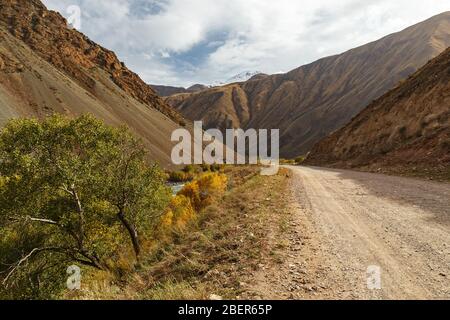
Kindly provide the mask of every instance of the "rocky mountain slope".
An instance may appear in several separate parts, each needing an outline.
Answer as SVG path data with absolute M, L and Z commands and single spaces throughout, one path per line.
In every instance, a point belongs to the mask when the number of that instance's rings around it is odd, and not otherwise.
M 162 97 L 166 97 L 177 94 L 184 93 L 193 93 L 201 91 L 210 88 L 206 86 L 200 84 L 196 84 L 186 89 L 186 88 L 181 87 L 177 87 L 160 85 L 151 85 L 152 89 L 160 96 Z
M 306 163 L 324 166 L 355 168 L 363 168 L 376 171 L 408 173 L 443 177 L 450 180 L 450 48 L 435 59 L 431 61 L 416 73 L 391 91 L 372 103 L 346 126 L 317 144 L 313 149 Z
M 72 115 L 89 112 L 111 124 L 118 125 L 126 124 L 136 133 L 142 137 L 149 148 L 152 157 L 167 166 L 170 162 L 170 133 L 185 122 L 182 116 L 157 96 L 155 92 L 134 73 L 126 68 L 118 59 L 114 53 L 96 44 L 80 33 L 67 27 L 66 21 L 60 14 L 50 11 L 38 0 L 1 0 L 0 5 L 0 125 L 10 118 L 24 116 L 34 116 L 41 117 L 55 112 Z
M 446 12 L 423 22 L 374 42 L 335 56 L 329 57 L 301 67 L 288 73 L 262 77 L 257 76 L 243 83 L 236 83 L 191 94 L 179 94 L 167 98 L 167 102 L 176 108 L 190 120 L 203 120 L 208 128 L 220 128 L 224 129 L 229 127 L 281 129 L 281 156 L 286 157 L 293 157 L 307 153 L 316 143 L 329 134 L 345 125 L 371 102 L 394 87 L 399 81 L 405 79 L 428 61 L 444 51 L 450 44 L 450 12 Z

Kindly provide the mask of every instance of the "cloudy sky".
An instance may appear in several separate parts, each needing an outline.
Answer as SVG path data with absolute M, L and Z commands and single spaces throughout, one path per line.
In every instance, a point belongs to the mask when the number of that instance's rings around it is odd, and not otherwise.
M 450 10 L 450 0 L 275 0 L 42 0 L 51 9 L 56 10 L 68 18 L 74 15 L 73 4 L 81 9 L 81 31 L 100 44 L 115 51 L 122 60 L 148 83 L 187 86 L 196 83 L 210 84 L 216 81 L 222 81 L 240 72 L 256 70 L 267 73 L 285 72 L 322 57 L 342 52 L 400 30 L 442 12 Z

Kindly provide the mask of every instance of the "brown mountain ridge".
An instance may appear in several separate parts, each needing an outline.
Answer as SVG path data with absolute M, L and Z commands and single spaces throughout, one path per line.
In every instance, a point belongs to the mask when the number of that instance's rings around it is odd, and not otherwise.
M 185 122 L 182 116 L 158 97 L 154 90 L 120 62 L 114 53 L 98 45 L 76 30 L 68 28 L 66 20 L 58 13 L 48 10 L 39 0 L 1 0 L 0 5 L 0 125 L 11 118 L 25 116 L 41 117 L 57 112 L 71 116 L 89 112 L 111 124 L 118 125 L 126 124 L 137 134 L 142 137 L 149 149 L 151 157 L 166 166 L 170 165 L 170 153 L 171 149 L 170 136 L 171 132 Z
M 203 120 L 207 128 L 222 128 L 238 127 L 246 129 L 251 128 L 281 129 L 281 156 L 290 158 L 307 153 L 320 140 L 347 123 L 371 102 L 394 87 L 400 81 L 406 78 L 444 50 L 450 45 L 450 12 L 446 12 L 404 30 L 363 46 L 348 51 L 342 54 L 325 58 L 299 68 L 285 74 L 279 74 L 214 88 L 191 94 L 180 94 L 169 97 L 166 101 L 191 120 Z
M 208 87 L 204 85 L 198 84 L 196 84 L 189 87 L 189 88 L 158 85 L 151 85 L 152 89 L 160 96 L 162 97 L 166 97 L 177 94 L 184 93 L 193 93 L 208 89 Z
M 450 48 L 444 52 L 394 89 L 377 100 L 370 105 L 346 126 L 320 142 L 314 147 L 308 158 L 307 163 L 321 166 L 351 168 L 359 168 L 376 171 L 413 174 L 450 179 Z

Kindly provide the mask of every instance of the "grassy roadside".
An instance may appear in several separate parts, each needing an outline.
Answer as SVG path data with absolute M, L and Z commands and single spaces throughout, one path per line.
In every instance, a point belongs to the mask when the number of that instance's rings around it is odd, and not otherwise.
M 225 195 L 208 206 L 185 231 L 171 236 L 165 243 L 161 243 L 152 249 L 152 254 L 143 261 L 139 270 L 127 276 L 120 283 L 109 281 L 108 277 L 99 281 L 94 281 L 82 290 L 82 294 L 72 298 L 81 299 L 207 299 L 215 298 L 238 299 L 245 290 L 245 281 L 260 267 L 263 260 L 270 259 L 277 261 L 277 248 L 271 248 L 274 238 L 278 232 L 283 232 L 288 220 L 288 216 L 283 199 L 290 173 L 282 168 L 277 176 L 265 177 L 259 175 L 259 169 L 254 167 L 229 167 L 225 170 L 229 180 L 229 188 Z M 278 244 L 280 250 L 283 244 Z M 274 223 L 278 228 L 273 229 Z

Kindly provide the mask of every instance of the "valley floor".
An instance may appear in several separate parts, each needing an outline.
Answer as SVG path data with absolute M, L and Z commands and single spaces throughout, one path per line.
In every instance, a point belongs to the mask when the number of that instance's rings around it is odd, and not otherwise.
M 286 249 L 277 263 L 270 261 L 253 275 L 245 297 L 265 299 L 450 299 L 450 184 L 368 173 L 307 167 L 288 167 L 294 173 L 290 183 L 289 200 L 290 214 L 288 231 L 273 240 L 273 247 L 284 242 Z M 380 267 L 381 289 L 370 290 L 367 285 L 368 279 L 376 279 L 376 274 L 368 274 L 368 268 Z

